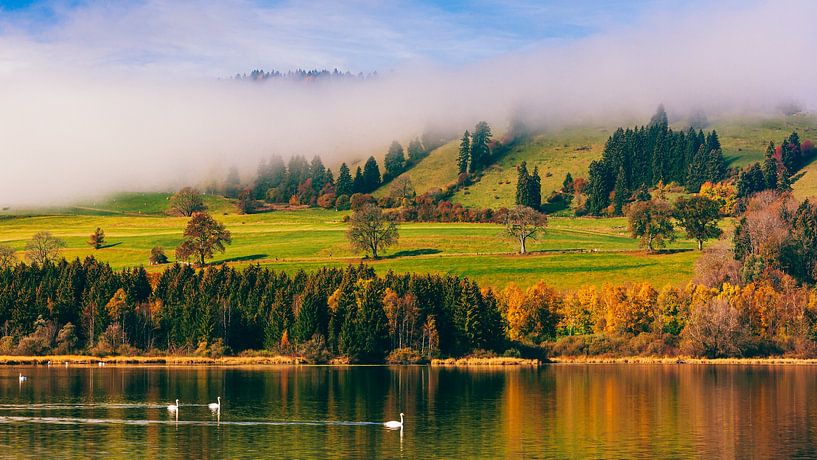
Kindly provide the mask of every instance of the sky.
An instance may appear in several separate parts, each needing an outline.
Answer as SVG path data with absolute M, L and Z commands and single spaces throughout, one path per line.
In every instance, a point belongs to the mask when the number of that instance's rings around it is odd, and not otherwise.
M 813 59 L 817 35 L 817 2 L 807 0 L 639 1 L 377 1 L 163 0 L 119 1 L 37 0 L 0 3 L 0 207 L 69 202 L 115 191 L 169 190 L 223 178 L 228 167 L 236 165 L 247 182 L 261 159 L 274 155 L 320 155 L 330 167 L 383 155 L 393 139 L 406 143 L 431 128 L 458 135 L 483 119 L 501 134 L 512 120 L 522 120 L 532 127 L 547 130 L 573 124 L 646 122 L 659 104 L 663 103 L 672 120 L 702 109 L 712 118 L 727 113 L 770 115 L 785 103 L 796 103 L 808 110 L 817 109 L 817 66 Z M 377 79 L 304 84 L 282 81 L 254 82 L 230 80 L 231 75 L 257 70 L 325 69 L 379 74 Z
M 512 0 L 499 2 L 477 1 L 279 1 L 263 0 L 98 2 L 46 0 L 0 1 L 0 37 L 24 39 L 48 57 L 50 64 L 66 59 L 74 66 L 196 74 L 213 77 L 228 75 L 255 69 L 337 68 L 356 72 L 387 71 L 412 61 L 429 61 L 443 65 L 460 65 L 533 48 L 549 43 L 573 40 L 637 22 L 653 13 L 680 10 L 686 3 L 663 0 L 563 1 Z M 14 57 L 6 57 L 6 67 L 15 67 Z M 17 58 L 16 65 L 25 66 L 24 59 Z

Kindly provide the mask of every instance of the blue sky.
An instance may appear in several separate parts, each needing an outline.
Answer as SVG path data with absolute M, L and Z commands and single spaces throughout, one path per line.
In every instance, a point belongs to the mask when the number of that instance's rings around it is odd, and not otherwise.
M 122 65 L 187 69 L 212 69 L 218 72 L 239 72 L 254 68 L 337 67 L 354 71 L 386 70 L 411 60 L 426 60 L 441 64 L 462 64 L 545 45 L 554 42 L 575 40 L 613 28 L 626 27 L 655 12 L 667 12 L 679 8 L 680 2 L 667 0 L 555 1 L 514 0 L 498 2 L 480 1 L 437 1 L 433 0 L 376 2 L 233 0 L 226 1 L 206 0 L 194 2 L 154 0 L 131 2 L 90 2 L 71 0 L 0 0 L 0 36 L 23 36 L 31 42 L 52 47 L 77 46 L 89 65 Z

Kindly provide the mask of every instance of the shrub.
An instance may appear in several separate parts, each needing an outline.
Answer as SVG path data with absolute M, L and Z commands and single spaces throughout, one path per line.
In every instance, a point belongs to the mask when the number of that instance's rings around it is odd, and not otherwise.
M 89 353 L 95 356 L 106 356 L 114 354 L 123 341 L 123 333 L 119 324 L 114 323 L 108 326 L 104 332 L 100 336 L 96 346 L 89 349 Z
M 514 358 L 521 358 L 522 354 L 521 353 L 518 349 L 514 348 L 509 348 L 504 351 L 502 355 L 503 357 Z
M 35 331 L 21 339 L 17 347 L 17 354 L 22 355 L 33 355 L 38 356 L 47 354 L 49 352 L 53 342 L 55 328 L 53 323 L 47 322 L 40 316 L 35 323 Z
M 351 206 L 350 199 L 348 195 L 343 194 L 343 195 L 338 196 L 335 202 L 335 209 L 339 211 L 345 210 L 349 210 Z
M 428 358 L 422 355 L 418 351 L 408 348 L 399 348 L 394 350 L 387 356 L 386 361 L 389 364 L 423 364 L 428 363 Z
M 309 364 L 320 364 L 328 362 L 332 356 L 326 347 L 324 339 L 322 335 L 316 333 L 312 338 L 305 342 L 298 344 L 295 351 L 296 356 L 303 357 Z
M 157 265 L 164 264 L 168 263 L 168 259 L 162 247 L 157 246 L 152 249 L 149 257 L 149 261 L 151 265 Z
M 0 355 L 8 355 L 12 354 L 15 350 L 14 338 L 11 336 L 3 336 L 0 340 Z
M 69 322 L 64 325 L 57 334 L 56 343 L 56 347 L 54 351 L 58 354 L 71 354 L 75 349 L 78 340 L 76 334 L 75 326 Z

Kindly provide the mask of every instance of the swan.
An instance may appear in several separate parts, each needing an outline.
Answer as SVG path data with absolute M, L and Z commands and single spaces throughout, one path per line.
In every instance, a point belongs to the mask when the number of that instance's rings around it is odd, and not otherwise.
M 217 397 L 217 403 L 212 403 L 208 404 L 208 408 L 213 412 L 220 411 L 220 406 L 221 404 L 220 397 L 221 396 Z
M 19 377 L 19 381 L 22 382 L 27 381 L 27 377 L 22 375 L 20 372 Z
M 173 404 L 167 406 L 167 410 L 171 412 L 178 412 L 179 408 L 179 401 L 177 398 L 175 401 L 175 405 L 171 405 Z
M 401 411 L 400 416 L 400 421 L 388 421 L 384 423 L 385 428 L 394 429 L 402 428 L 403 426 L 403 419 L 404 415 Z

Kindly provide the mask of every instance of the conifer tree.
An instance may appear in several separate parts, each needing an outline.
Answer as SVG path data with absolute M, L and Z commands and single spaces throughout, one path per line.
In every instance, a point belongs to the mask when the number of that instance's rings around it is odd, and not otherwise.
M 379 187 L 381 183 L 381 173 L 376 159 L 371 155 L 366 162 L 363 169 L 363 193 L 371 193 Z
M 529 180 L 529 176 L 526 163 L 524 160 L 517 168 L 518 174 L 516 188 L 516 195 L 515 204 L 526 206 L 529 201 L 529 196 L 528 196 L 530 189 L 528 184 Z
M 542 201 L 541 186 L 541 178 L 538 171 L 538 166 L 535 166 L 533 172 L 529 178 L 528 183 L 528 206 L 536 210 L 540 210 Z
M 622 215 L 624 206 L 625 205 L 628 193 L 626 187 L 626 177 L 623 167 L 620 168 L 615 181 L 613 201 L 615 215 Z
M 471 151 L 470 138 L 470 133 L 466 130 L 464 133 L 460 144 L 458 156 L 458 168 L 459 174 L 463 174 L 468 171 L 468 167 L 470 156 Z
M 475 125 L 474 131 L 471 137 L 471 146 L 469 167 L 469 171 L 473 173 L 488 165 L 490 161 L 490 144 L 492 140 L 492 134 L 491 129 L 486 121 L 481 121 Z
M 345 195 L 349 196 L 354 193 L 353 188 L 353 180 L 351 176 L 350 171 L 346 163 L 342 163 L 339 170 L 338 177 L 335 188 L 336 196 Z
M 399 142 L 393 141 L 390 146 L 388 151 L 384 159 L 384 164 L 385 170 L 384 177 L 384 181 L 390 180 L 398 176 L 404 171 L 406 162 L 404 154 L 403 148 Z
M 359 165 L 356 170 L 355 176 L 353 180 L 353 193 L 366 193 L 365 186 L 365 181 L 363 177 L 362 171 Z

